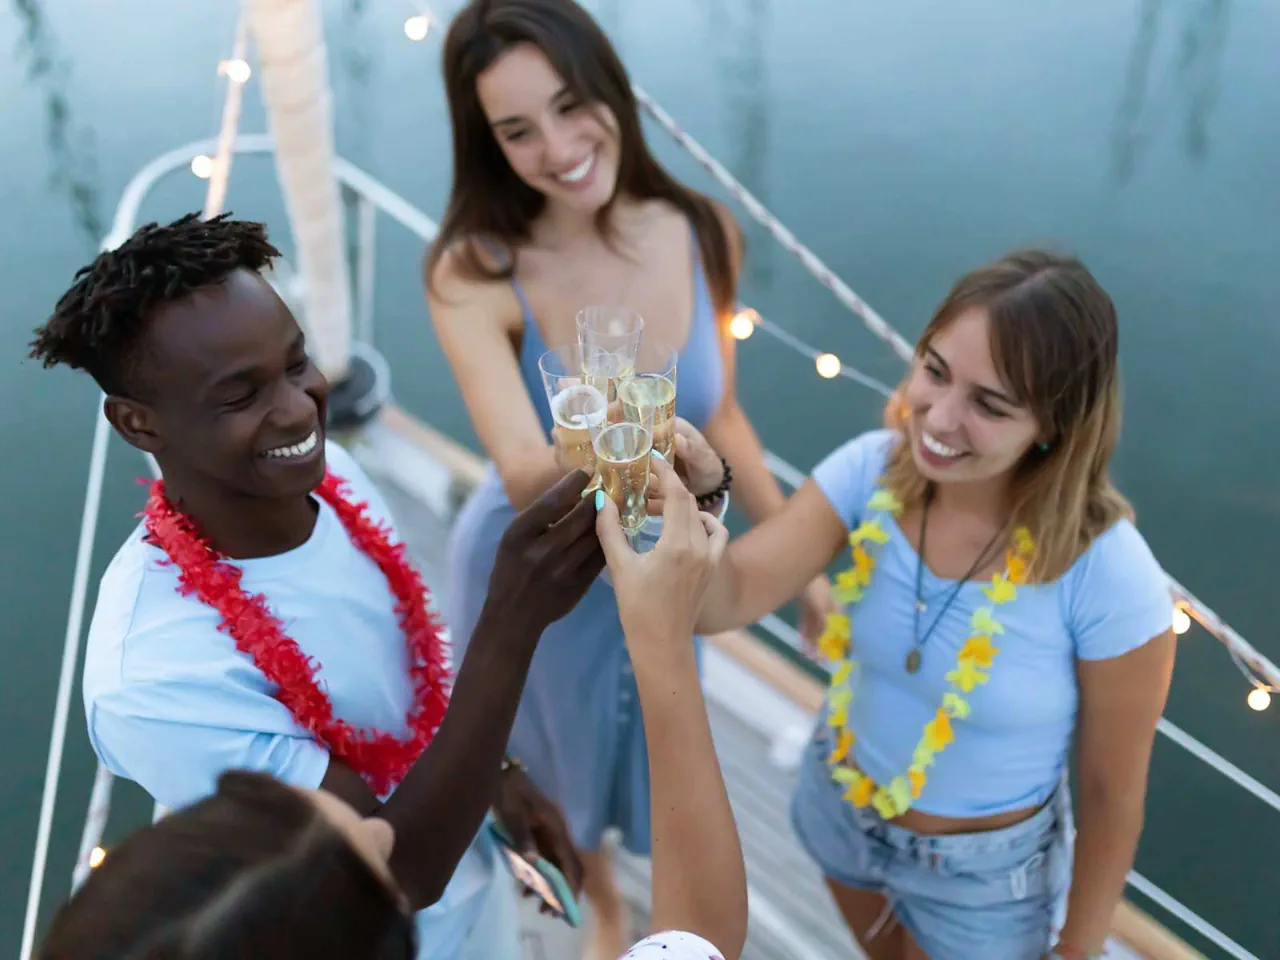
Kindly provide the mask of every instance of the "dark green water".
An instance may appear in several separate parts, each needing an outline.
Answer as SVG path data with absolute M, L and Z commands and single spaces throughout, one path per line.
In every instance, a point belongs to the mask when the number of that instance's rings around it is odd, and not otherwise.
M 912 337 L 957 274 L 1013 245 L 1050 240 L 1080 252 L 1121 306 L 1127 421 L 1116 471 L 1163 563 L 1271 657 L 1280 659 L 1271 581 L 1280 534 L 1279 459 L 1272 434 L 1280 399 L 1272 362 L 1280 346 L 1280 177 L 1280 7 L 1262 0 L 979 0 L 966 4 L 831 0 L 600 0 L 590 5 L 614 36 L 635 78 L 906 336 Z M 233 4 L 5 0 L 0 9 L 0 277 L 0 443 L 5 524 L 0 719 L 10 744 L 0 795 L 0 951 L 16 953 L 69 595 L 96 396 L 88 381 L 23 361 L 28 336 L 94 249 L 132 172 L 164 149 L 214 133 L 220 104 L 214 64 L 228 54 L 235 21 Z M 1280 954 L 1280 922 L 1263 883 L 1280 852 L 1278 817 L 1166 741 L 1158 744 L 1139 870 L 1264 958 Z M 326 2 L 339 151 L 430 213 L 439 214 L 448 181 L 447 125 L 438 75 L 438 37 L 412 45 L 401 34 L 404 5 Z M 817 379 L 809 362 L 754 338 L 740 349 L 740 394 L 770 448 L 805 470 L 844 437 L 872 425 L 878 413 L 862 387 Z M 421 306 L 417 243 L 384 220 L 378 248 L 379 345 L 393 360 L 396 396 L 413 411 L 474 444 Z M 1197 629 L 1184 637 L 1169 718 L 1273 787 L 1280 787 L 1280 707 L 1259 715 L 1245 708 L 1246 687 L 1218 644 Z M 786 255 L 752 230 L 747 299 L 773 320 L 881 378 L 896 378 L 898 363 Z M 46 903 L 65 892 L 93 769 L 76 692 Z M 114 444 L 95 559 L 95 577 L 134 521 L 142 462 Z M 231 209 L 285 227 L 269 163 L 246 159 L 234 168 Z M 155 191 L 142 216 L 166 219 L 202 205 L 201 184 L 181 174 Z M 661 155 L 692 183 L 716 191 L 709 178 L 654 130 Z M 136 791 L 124 790 L 110 837 L 118 837 L 145 809 Z M 265 128 L 251 85 L 242 130 Z

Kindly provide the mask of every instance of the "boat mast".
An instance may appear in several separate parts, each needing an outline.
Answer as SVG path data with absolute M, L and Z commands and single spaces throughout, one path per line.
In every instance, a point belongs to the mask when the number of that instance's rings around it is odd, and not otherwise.
M 340 426 L 344 420 L 367 420 L 368 404 L 360 401 L 372 388 L 368 361 L 352 352 L 353 312 L 350 273 L 344 245 L 345 232 L 343 210 L 334 168 L 332 106 L 321 12 L 316 0 L 244 0 L 257 55 L 258 70 L 269 129 L 274 141 L 276 167 L 294 240 L 298 272 L 302 280 L 303 322 L 312 358 L 334 387 L 330 402 L 331 421 Z

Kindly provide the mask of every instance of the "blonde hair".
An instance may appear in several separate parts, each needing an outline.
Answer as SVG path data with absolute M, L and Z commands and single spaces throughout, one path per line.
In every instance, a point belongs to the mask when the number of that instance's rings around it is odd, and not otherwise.
M 916 347 L 917 361 L 935 337 L 966 311 L 976 307 L 988 312 L 992 358 L 1006 388 L 1029 409 L 1048 441 L 1048 450 L 1034 445 L 1013 470 L 1012 523 L 1029 528 L 1037 547 L 1027 578 L 1032 582 L 1049 582 L 1062 576 L 1098 536 L 1120 519 L 1133 519 L 1132 507 L 1110 480 L 1107 467 L 1119 437 L 1121 418 L 1116 310 L 1110 297 L 1080 261 L 1038 250 L 1018 251 L 966 274 L 955 284 L 930 321 Z M 908 442 L 899 442 L 888 458 L 885 481 L 908 509 L 922 503 L 928 483 L 917 469 Z M 888 401 L 885 422 L 901 432 L 906 423 L 905 382 Z

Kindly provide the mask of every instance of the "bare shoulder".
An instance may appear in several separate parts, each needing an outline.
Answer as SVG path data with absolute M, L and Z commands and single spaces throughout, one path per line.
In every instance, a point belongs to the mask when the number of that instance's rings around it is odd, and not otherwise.
M 475 296 L 482 296 L 487 289 L 508 285 L 500 278 L 489 279 L 484 273 L 498 274 L 503 270 L 506 260 L 496 247 L 467 239 L 460 239 L 451 244 L 431 267 L 428 278 L 428 295 L 442 300 L 469 299 Z
M 427 283 L 427 296 L 433 321 L 437 327 L 461 323 L 471 327 L 478 322 L 494 323 L 504 330 L 518 328 L 520 320 L 520 307 L 509 279 L 499 276 L 484 276 L 486 272 L 498 273 L 503 268 L 503 261 L 498 251 L 470 241 L 459 241 L 445 251 L 434 265 Z

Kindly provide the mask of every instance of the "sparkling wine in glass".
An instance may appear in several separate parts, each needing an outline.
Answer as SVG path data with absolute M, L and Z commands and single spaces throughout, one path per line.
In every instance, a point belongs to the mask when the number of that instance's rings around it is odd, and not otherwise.
M 658 451 L 671 463 L 675 464 L 675 436 L 677 351 L 657 341 L 641 343 L 635 370 L 617 384 L 617 396 L 622 408 L 622 417 L 626 422 L 650 423 L 654 449 Z
M 576 345 L 551 349 L 540 357 L 539 365 L 554 425 L 553 438 L 568 464 L 594 474 L 596 467 L 592 439 L 607 422 L 608 405 L 604 393 L 583 374 L 582 348 Z
M 582 351 L 585 375 L 604 392 L 610 405 L 617 401 L 617 384 L 634 371 L 644 325 L 642 317 L 634 311 L 620 307 L 590 306 L 579 311 L 576 317 L 577 338 Z
M 624 532 L 633 537 L 647 520 L 646 503 L 650 474 L 649 467 L 653 436 L 645 424 L 630 422 L 622 422 L 608 425 L 595 436 L 594 447 L 597 468 L 603 489 L 618 507 Z

